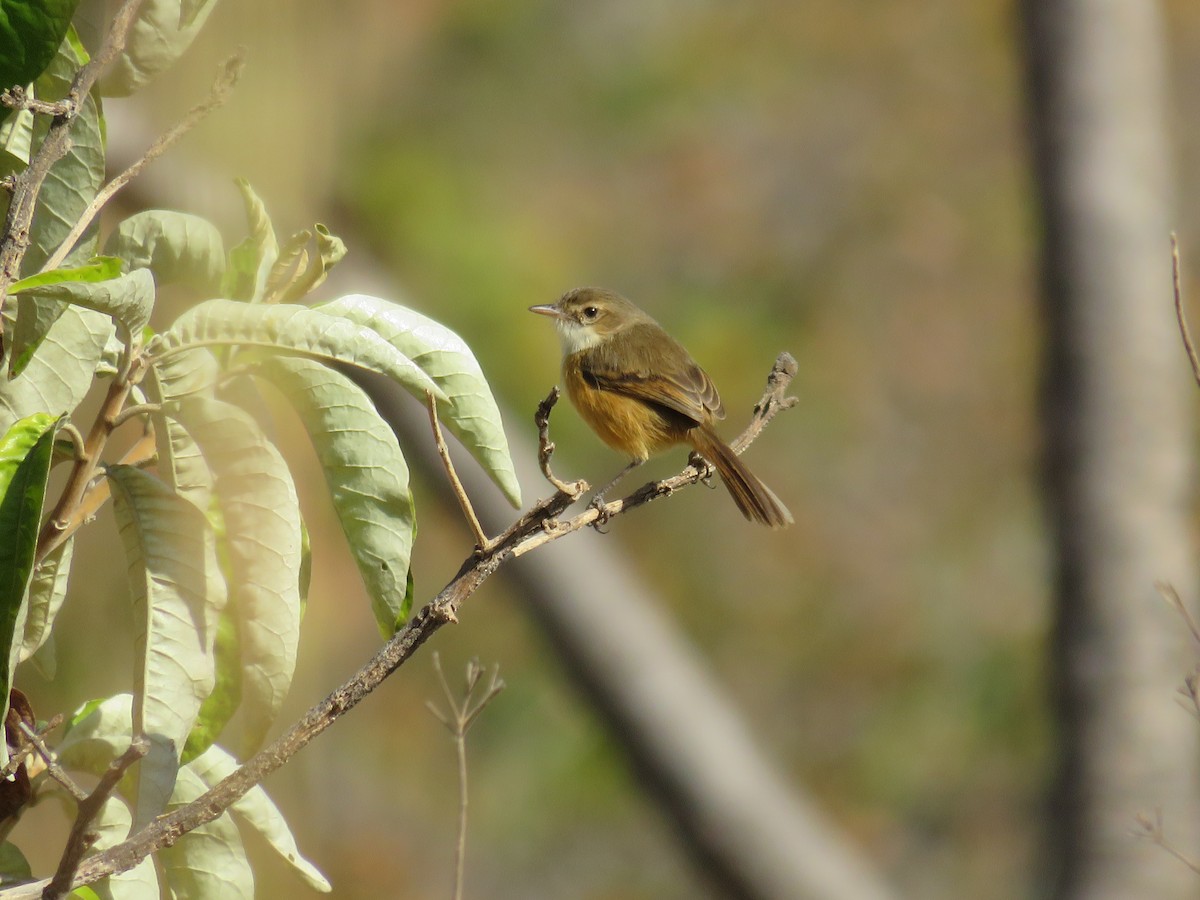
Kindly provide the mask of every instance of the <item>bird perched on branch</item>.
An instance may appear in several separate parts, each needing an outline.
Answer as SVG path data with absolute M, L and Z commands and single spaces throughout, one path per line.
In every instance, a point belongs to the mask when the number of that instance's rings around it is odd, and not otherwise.
M 530 311 L 554 318 L 563 349 L 563 375 L 569 398 L 586 423 L 609 446 L 631 458 L 629 465 L 597 495 L 596 503 L 615 482 L 651 456 L 673 446 L 686 442 L 714 466 L 745 518 L 778 529 L 794 522 L 790 513 L 774 493 L 746 467 L 735 452 L 717 434 L 712 423 L 725 417 L 722 404 L 712 380 L 684 349 L 655 320 L 622 295 L 601 288 L 587 287 L 568 291 L 555 304 L 531 306 Z

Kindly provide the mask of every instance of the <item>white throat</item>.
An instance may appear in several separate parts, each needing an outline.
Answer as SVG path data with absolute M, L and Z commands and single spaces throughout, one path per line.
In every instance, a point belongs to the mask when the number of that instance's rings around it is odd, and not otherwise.
M 600 343 L 601 338 L 594 328 L 569 320 L 559 319 L 556 324 L 564 356 L 570 355 L 590 348 Z

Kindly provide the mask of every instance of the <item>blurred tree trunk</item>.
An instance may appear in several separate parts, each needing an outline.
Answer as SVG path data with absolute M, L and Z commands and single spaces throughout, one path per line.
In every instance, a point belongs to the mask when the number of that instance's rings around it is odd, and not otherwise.
M 1189 665 L 1183 628 L 1156 594 L 1155 580 L 1171 581 L 1186 599 L 1195 598 L 1195 561 L 1186 508 L 1190 486 L 1193 389 L 1173 319 L 1169 240 L 1172 185 L 1166 131 L 1163 45 L 1159 8 L 1149 0 L 1024 0 L 1022 6 L 1028 61 L 1031 125 L 1042 218 L 1042 288 L 1046 333 L 1043 379 L 1044 474 L 1056 580 L 1053 674 L 1061 736 L 1048 850 L 1055 896 L 1073 898 L 1194 897 L 1200 894 L 1200 878 L 1133 832 L 1135 814 L 1161 806 L 1167 835 L 1188 855 L 1200 855 L 1197 794 L 1197 724 L 1174 702 L 1174 693 Z

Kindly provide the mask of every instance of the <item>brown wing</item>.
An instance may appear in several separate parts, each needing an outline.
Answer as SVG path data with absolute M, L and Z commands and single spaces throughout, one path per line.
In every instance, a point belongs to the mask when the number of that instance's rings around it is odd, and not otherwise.
M 581 374 L 597 388 L 625 395 L 672 410 L 698 423 L 725 417 L 717 390 L 711 380 L 684 348 L 654 322 L 635 324 L 586 353 L 581 366 Z

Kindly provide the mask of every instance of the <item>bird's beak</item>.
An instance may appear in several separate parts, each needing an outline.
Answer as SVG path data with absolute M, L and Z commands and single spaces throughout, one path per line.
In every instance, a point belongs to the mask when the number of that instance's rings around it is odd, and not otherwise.
M 536 305 L 529 307 L 529 311 L 538 314 L 560 319 L 565 319 L 566 317 L 560 309 L 554 305 Z

